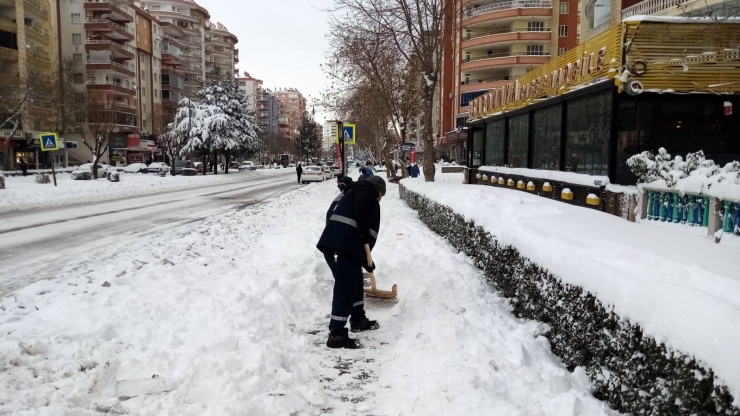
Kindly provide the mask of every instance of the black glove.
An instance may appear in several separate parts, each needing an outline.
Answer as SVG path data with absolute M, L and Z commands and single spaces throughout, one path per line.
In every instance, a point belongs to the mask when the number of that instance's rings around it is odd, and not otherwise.
M 366 263 L 363 266 L 366 271 L 372 274 L 375 269 L 375 266 L 374 261 L 370 264 L 369 265 L 366 259 Z

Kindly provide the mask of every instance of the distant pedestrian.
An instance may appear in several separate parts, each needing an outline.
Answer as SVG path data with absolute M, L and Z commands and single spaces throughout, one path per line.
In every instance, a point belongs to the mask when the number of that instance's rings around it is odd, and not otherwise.
M 20 168 L 22 172 L 23 176 L 27 176 L 27 172 L 28 166 L 27 162 L 22 158 L 20 160 Z
M 299 162 L 296 167 L 297 179 L 297 180 L 300 185 L 301 181 L 301 178 L 303 170 L 301 165 Z
M 415 178 L 419 176 L 420 175 L 420 171 L 419 167 L 417 163 L 414 163 L 411 167 L 410 172 L 410 176 L 413 178 Z

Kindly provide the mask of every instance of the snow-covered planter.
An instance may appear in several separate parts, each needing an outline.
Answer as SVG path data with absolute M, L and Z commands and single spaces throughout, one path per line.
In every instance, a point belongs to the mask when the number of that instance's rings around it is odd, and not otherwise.
M 476 265 L 484 271 L 490 284 L 510 300 L 512 311 L 516 316 L 546 323 L 551 328 L 547 335 L 554 353 L 560 357 L 570 370 L 581 367 L 586 371 L 595 387 L 594 396 L 608 402 L 618 411 L 640 415 L 729 415 L 740 416 L 740 409 L 732 405 L 733 397 L 710 369 L 702 367 L 694 358 L 672 349 L 644 334 L 640 326 L 618 316 L 610 306 L 602 304 L 594 295 L 577 286 L 565 283 L 558 277 L 526 258 L 514 247 L 501 245 L 495 236 L 446 207 L 407 189 L 400 184 L 400 197 L 412 208 L 418 211 L 420 219 L 431 229 L 445 238 L 455 247 L 474 259 Z
M 109 172 L 107 175 L 107 177 L 108 181 L 113 182 L 120 182 L 121 177 L 119 172 Z
M 73 171 L 71 175 L 72 180 L 92 180 L 92 173 L 87 171 Z
M 35 178 L 36 183 L 39 184 L 48 184 L 51 182 L 48 174 L 37 174 Z

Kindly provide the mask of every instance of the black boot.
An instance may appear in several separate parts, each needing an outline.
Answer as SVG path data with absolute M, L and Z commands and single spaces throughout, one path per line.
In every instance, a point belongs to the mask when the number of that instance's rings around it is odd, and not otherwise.
M 350 323 L 352 332 L 359 332 L 369 330 L 375 330 L 379 328 L 379 325 L 377 321 L 366 319 L 368 318 L 364 317 Z
M 343 329 L 331 331 L 326 345 L 330 348 L 336 348 L 357 349 L 361 348 L 361 346 L 356 339 L 349 338 L 347 329 L 343 327 Z

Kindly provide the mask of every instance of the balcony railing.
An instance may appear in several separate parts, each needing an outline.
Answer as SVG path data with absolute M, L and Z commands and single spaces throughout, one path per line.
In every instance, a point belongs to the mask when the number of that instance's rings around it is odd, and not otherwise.
M 471 62 L 481 60 L 499 58 L 505 57 L 528 56 L 550 56 L 550 53 L 546 51 L 530 51 L 528 52 L 504 52 L 494 53 L 486 55 L 474 57 L 466 57 L 464 62 Z
M 129 90 L 131 94 L 135 94 L 135 90 L 131 87 L 127 86 L 124 86 L 122 83 L 109 80 L 105 81 L 98 81 L 93 78 L 94 79 L 88 79 L 87 84 L 88 85 L 111 85 L 120 88 L 124 89 Z
M 28 50 L 27 52 L 27 56 L 49 63 L 51 62 L 50 59 L 48 52 L 38 49 L 36 50 Z
M 129 8 L 125 7 L 122 7 L 115 3 L 109 0 L 86 0 L 83 2 L 88 3 L 104 3 L 109 4 L 126 14 L 133 18 L 134 16 L 133 12 L 127 9 Z M 30 1 L 28 0 L 23 0 L 26 1 Z M 35 0 L 30 0 L 33 1 Z
M 106 19 L 102 19 L 86 18 L 86 23 L 109 24 L 121 30 L 129 33 L 130 34 L 135 36 L 135 31 L 132 29 L 125 27 L 110 20 Z
M 49 35 L 48 30 L 44 28 L 37 24 L 33 24 L 31 25 L 25 25 L 25 28 L 47 39 L 49 39 Z
M 107 110 L 110 110 L 115 108 L 116 107 L 125 108 L 133 110 L 137 110 L 136 106 L 121 102 L 95 102 L 94 104 L 99 106 Z
M 528 32 L 550 32 L 551 29 L 547 27 L 534 27 L 532 28 L 507 28 L 490 31 L 485 32 L 475 33 L 468 32 L 466 40 L 476 39 L 477 38 L 499 34 L 513 33 Z
M 491 77 L 469 80 L 465 80 L 461 81 L 461 85 L 472 85 L 478 83 L 482 83 L 500 81 L 505 81 L 516 80 L 519 76 L 498 76 L 496 77 Z
M 660 11 L 668 9 L 672 7 L 680 7 L 683 3 L 687 3 L 689 0 L 645 0 L 622 10 L 621 15 L 622 19 L 637 15 L 651 15 Z
M 523 8 L 552 8 L 552 2 L 543 0 L 514 0 L 510 1 L 505 1 L 465 10 L 465 17 L 467 18 L 477 16 L 482 14 L 504 10 Z
M 134 48 L 129 45 L 122 45 L 115 42 L 109 40 L 105 40 L 91 39 L 87 38 L 89 39 L 86 39 L 86 44 L 108 44 L 114 47 L 125 51 L 131 53 L 135 53 L 135 52 Z
M 88 59 L 87 64 L 92 65 L 98 64 L 98 65 L 102 64 L 103 65 L 110 65 L 130 71 L 135 72 L 136 72 L 135 69 L 134 65 L 128 64 L 126 65 L 118 63 L 113 61 L 107 60 L 89 60 Z
M 611 25 L 611 17 L 609 17 L 601 22 L 589 31 L 587 35 L 587 39 L 593 38 L 594 37 L 606 31 Z
M 42 14 L 48 17 L 48 6 L 43 4 L 40 2 L 36 0 L 24 0 L 25 3 L 31 6 L 41 13 Z

